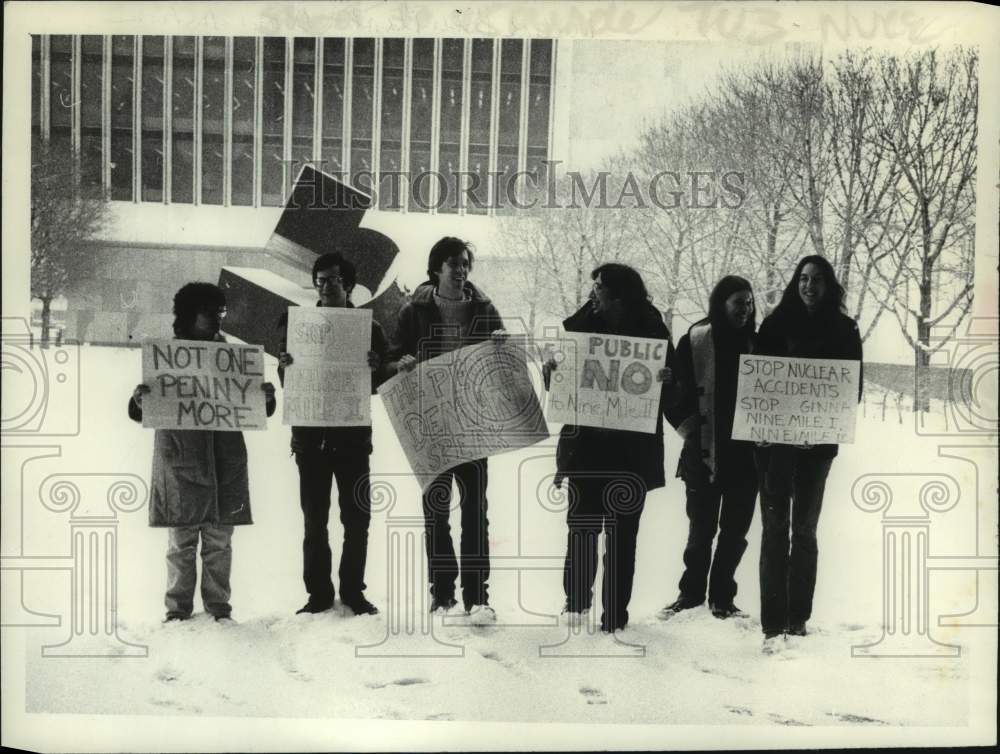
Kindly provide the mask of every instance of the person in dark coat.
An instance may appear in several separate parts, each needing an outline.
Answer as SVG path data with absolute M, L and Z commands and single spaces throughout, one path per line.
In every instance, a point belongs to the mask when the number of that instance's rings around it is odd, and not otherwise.
M 710 296 L 708 317 L 694 324 L 678 343 L 673 375 L 678 387 L 678 403 L 668 411 L 668 418 L 685 441 L 676 474 L 684 480 L 689 531 L 684 556 L 685 570 L 679 584 L 680 593 L 676 601 L 659 612 L 663 620 L 680 611 L 703 605 L 707 589 L 711 612 L 720 619 L 743 614 L 734 604 L 737 587 L 734 575 L 747 545 L 746 536 L 751 523 L 757 494 L 757 482 L 751 443 L 731 440 L 735 409 L 740 354 L 752 353 L 755 336 L 755 312 L 752 285 L 742 277 L 726 276 L 717 283 Z M 714 560 L 711 547 L 718 532 Z
M 628 607 L 632 592 L 638 527 L 647 492 L 665 485 L 663 431 L 664 392 L 662 385 L 655 433 L 638 432 L 571 425 L 563 426 L 557 446 L 557 470 L 554 482 L 558 488 L 567 479 L 569 503 L 567 514 L 568 537 L 563 580 L 566 601 L 563 611 L 571 623 L 579 623 L 591 607 L 594 580 L 596 576 L 598 538 L 603 529 L 606 539 L 602 593 L 601 629 L 608 633 L 625 628 L 629 620 Z M 669 377 L 673 354 L 669 331 L 657 309 L 652 304 L 639 272 L 625 265 L 610 262 L 594 269 L 591 275 L 594 282 L 588 303 L 562 323 L 567 332 L 605 333 L 668 340 L 664 367 L 656 375 L 661 383 Z M 552 358 L 543 366 L 547 385 L 557 362 Z
M 432 612 L 447 612 L 456 607 L 455 583 L 460 573 L 464 611 L 476 622 L 495 622 L 495 611 L 489 606 L 488 583 L 490 572 L 487 507 L 488 468 L 486 458 L 460 464 L 444 472 L 427 485 L 422 495 Z M 468 280 L 473 266 L 474 250 L 468 242 L 452 237 L 444 237 L 431 248 L 428 263 L 428 280 L 417 287 L 410 300 L 400 311 L 395 337 L 389 354 L 391 374 L 413 369 L 418 362 L 489 339 L 502 341 L 506 336 L 501 316 L 489 298 Z M 457 483 L 461 496 L 460 563 L 456 558 L 450 531 L 449 519 L 453 481 Z
M 761 625 L 765 637 L 764 652 L 776 651 L 783 634 L 802 636 L 807 634 L 806 624 L 811 615 L 818 560 L 817 529 L 827 476 L 838 451 L 836 443 L 811 446 L 771 445 L 759 443 L 754 453 L 759 478 L 763 529 L 760 561 Z M 776 356 L 863 361 L 862 344 L 856 322 L 844 312 L 845 291 L 836 278 L 833 268 L 825 258 L 814 254 L 800 259 L 779 304 L 761 325 L 755 354 Z M 862 385 L 859 379 L 858 401 L 861 399 Z
M 303 578 L 308 596 L 307 603 L 296 613 L 318 613 L 331 609 L 335 601 L 335 590 L 331 579 L 332 557 L 329 541 L 328 527 L 333 479 L 336 480 L 340 515 L 344 536 L 338 573 L 341 603 L 355 614 L 377 614 L 378 610 L 364 595 L 364 579 L 371 514 L 370 455 L 373 451 L 371 426 L 311 427 L 293 426 L 291 432 L 291 448 L 294 453 L 299 474 L 300 503 L 304 519 L 303 560 Z M 356 267 L 337 251 L 320 255 L 314 262 L 312 277 L 319 299 L 316 306 L 354 308 L 349 296 L 356 285 Z M 372 393 L 385 378 L 386 341 L 381 326 L 373 318 L 368 364 L 372 372 Z M 280 318 L 279 377 L 284 385 L 284 370 L 294 363 L 294 355 L 287 352 L 287 312 Z
M 202 563 L 201 594 L 205 610 L 219 621 L 231 620 L 230 579 L 232 556 L 231 540 L 234 526 L 252 524 L 248 483 L 247 451 L 242 432 L 227 431 L 155 429 L 151 479 L 150 526 L 169 527 L 167 556 L 168 582 L 165 598 L 167 622 L 191 618 L 196 580 L 196 556 L 200 538 Z M 221 289 L 210 283 L 187 283 L 175 295 L 173 305 L 175 338 L 225 342 L 219 331 L 226 312 L 226 299 Z M 128 415 L 133 421 L 142 422 L 142 397 L 151 391 L 145 383 L 136 386 L 128 404 Z M 276 405 L 273 384 L 264 382 L 267 416 L 273 415 Z

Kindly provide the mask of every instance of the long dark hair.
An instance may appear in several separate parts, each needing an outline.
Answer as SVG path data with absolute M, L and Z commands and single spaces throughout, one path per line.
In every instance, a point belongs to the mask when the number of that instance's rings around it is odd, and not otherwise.
M 798 291 L 799 279 L 806 265 L 812 264 L 820 268 L 826 286 L 825 295 L 819 303 L 819 308 L 815 315 L 816 318 L 829 319 L 840 313 L 846 313 L 845 290 L 837 279 L 834 269 L 826 258 L 818 255 L 810 255 L 800 259 L 793 274 L 787 284 L 778 305 L 771 314 L 786 322 L 796 322 L 803 323 L 809 320 L 809 315 Z
M 639 272 L 630 266 L 619 263 L 605 263 L 594 269 L 591 274 L 592 280 L 596 280 L 599 275 L 602 283 L 614 299 L 621 299 L 627 319 L 639 316 L 651 302 L 651 298 Z
M 219 287 L 211 283 L 203 282 L 189 282 L 180 288 L 175 295 L 173 301 L 173 313 L 175 317 L 173 324 L 173 329 L 175 336 L 183 338 L 189 337 L 195 320 L 200 311 L 211 308 L 222 308 L 226 306 L 226 300 L 225 295 Z
M 723 332 L 729 332 L 733 329 L 729 323 L 725 309 L 725 304 L 729 297 L 735 293 L 746 291 L 753 297 L 753 291 L 751 283 L 744 278 L 736 275 L 727 275 L 719 280 L 710 294 L 708 318 L 714 328 Z M 752 335 L 756 330 L 756 301 L 752 298 L 750 315 L 746 324 L 736 332 L 746 336 Z

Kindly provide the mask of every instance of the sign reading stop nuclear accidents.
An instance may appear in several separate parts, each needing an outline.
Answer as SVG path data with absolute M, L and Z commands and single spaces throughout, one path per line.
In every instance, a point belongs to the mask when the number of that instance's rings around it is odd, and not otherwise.
M 655 433 L 662 383 L 657 380 L 657 372 L 664 367 L 669 345 L 667 340 L 592 333 L 564 332 L 551 351 L 558 367 L 551 373 L 546 417 L 549 421 L 602 428 Z
M 857 413 L 860 370 L 860 361 L 741 355 L 739 362 L 739 373 L 732 439 L 792 445 L 843 444 L 853 443 Z
M 144 396 L 142 406 L 143 426 L 153 428 L 227 431 L 266 430 L 265 394 L 262 388 L 264 380 L 264 354 L 262 346 L 208 341 L 165 339 L 149 339 L 142 344 L 143 382 L 150 387 L 150 393 Z

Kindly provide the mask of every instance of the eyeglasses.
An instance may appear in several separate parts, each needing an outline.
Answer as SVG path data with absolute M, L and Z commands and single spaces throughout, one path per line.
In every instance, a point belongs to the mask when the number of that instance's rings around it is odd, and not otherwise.
M 327 284 L 334 286 L 341 286 L 343 283 L 343 278 L 339 275 L 334 275 L 330 276 L 318 276 L 314 278 L 314 285 L 318 288 L 322 288 Z
M 207 308 L 200 309 L 198 313 L 210 317 L 214 317 L 216 316 L 221 319 L 226 317 L 228 312 L 226 307 L 214 308 L 216 307 L 205 307 Z

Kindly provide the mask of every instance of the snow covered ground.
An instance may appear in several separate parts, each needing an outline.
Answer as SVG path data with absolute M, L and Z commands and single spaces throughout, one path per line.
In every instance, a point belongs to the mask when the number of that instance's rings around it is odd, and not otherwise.
M 931 517 L 931 555 L 972 555 L 983 532 L 995 532 L 996 508 L 991 498 L 977 514 L 975 466 L 939 455 L 939 440 L 916 436 L 912 423 L 861 419 L 856 445 L 843 447 L 830 475 L 819 532 L 820 565 L 811 636 L 789 640 L 778 656 L 762 656 L 757 578 L 760 529 L 756 517 L 740 570 L 737 602 L 751 617 L 720 622 L 702 607 L 661 623 L 654 612 L 676 596 L 687 524 L 679 479 L 649 495 L 640 530 L 631 626 L 614 637 L 559 625 L 564 518 L 557 501 L 537 499 L 554 464 L 552 443 L 490 459 L 489 498 L 494 569 L 490 590 L 499 625 L 476 628 L 459 619 L 435 620 L 428 633 L 399 637 L 390 628 L 388 530 L 418 532 L 419 494 L 379 401 L 374 402 L 374 481 L 395 484 L 377 495 L 370 539 L 367 595 L 384 610 L 379 616 L 293 615 L 306 599 L 301 582 L 301 526 L 296 471 L 279 411 L 267 432 L 247 433 L 254 524 L 234 534 L 233 603 L 237 625 L 221 626 L 200 613 L 190 622 L 161 625 L 166 531 L 146 527 L 146 510 L 118 515 L 117 609 L 120 638 L 148 648 L 147 657 L 43 657 L 39 647 L 62 642 L 68 634 L 71 585 L 68 571 L 31 572 L 24 576 L 24 604 L 35 612 L 62 616 L 59 627 L 18 629 L 25 645 L 25 702 L 28 713 L 73 713 L 77 715 L 166 716 L 178 723 L 196 718 L 225 718 L 231 738 L 214 739 L 206 748 L 245 748 L 250 727 L 232 718 L 652 724 L 648 747 L 796 742 L 794 727 L 806 726 L 855 744 L 884 742 L 885 730 L 965 727 L 996 694 L 995 588 L 980 591 L 979 600 L 991 600 L 992 628 L 938 627 L 938 616 L 968 612 L 976 605 L 976 576 L 963 570 L 930 574 L 929 629 L 935 640 L 962 648 L 959 657 L 854 658 L 851 647 L 876 642 L 882 634 L 882 518 L 853 504 L 851 486 L 863 474 L 945 473 L 956 477 L 963 491 L 959 506 Z M 62 442 L 61 456 L 28 463 L 22 475 L 24 554 L 55 555 L 69 552 L 69 516 L 43 509 L 35 492 L 49 474 L 134 474 L 148 480 L 153 434 L 126 419 L 126 400 L 141 373 L 139 350 L 81 348 L 82 432 Z M 401 739 L 398 748 L 444 747 L 509 748 L 537 741 L 530 727 L 509 728 L 503 737 Z M 613 727 L 592 726 L 583 747 L 622 745 Z M 312 729 L 305 723 L 287 734 L 279 748 L 315 745 L 294 735 Z M 132 726 L 161 730 L 152 718 L 123 717 L 121 732 Z M 673 470 L 680 444 L 668 436 L 667 470 Z M 746 736 L 732 741 L 719 726 L 746 726 Z M 996 460 L 985 454 L 979 473 L 994 474 Z M 338 558 L 340 530 L 334 516 L 330 537 Z M 365 748 L 375 739 L 357 738 L 350 745 Z M 577 738 L 546 743 L 559 749 Z M 695 736 L 676 740 L 674 730 Z

